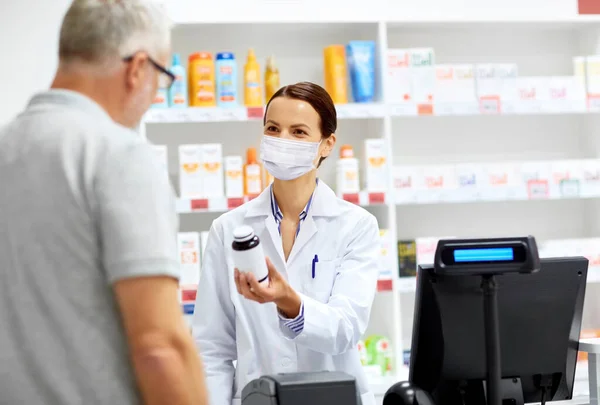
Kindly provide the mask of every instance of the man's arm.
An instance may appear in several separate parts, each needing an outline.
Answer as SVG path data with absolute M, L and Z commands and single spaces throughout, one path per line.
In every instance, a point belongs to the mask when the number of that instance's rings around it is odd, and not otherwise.
M 181 314 L 181 308 L 177 300 L 178 288 L 178 280 L 168 277 L 142 277 L 117 281 L 114 286 L 117 303 L 120 309 L 130 350 L 131 359 L 143 400 L 145 405 L 184 404 L 207 404 L 207 394 L 203 383 L 204 374 L 190 334 Z
M 127 339 L 132 364 L 139 390 L 146 405 L 206 405 L 208 401 L 201 365 L 189 332 L 186 328 L 178 298 L 179 265 L 177 260 L 176 237 L 177 221 L 173 193 L 168 180 L 149 145 L 133 140 L 125 140 L 117 145 L 113 141 L 103 154 L 104 158 L 97 167 L 94 185 L 94 208 L 100 233 L 103 266 L 106 271 L 107 281 L 113 288 Z

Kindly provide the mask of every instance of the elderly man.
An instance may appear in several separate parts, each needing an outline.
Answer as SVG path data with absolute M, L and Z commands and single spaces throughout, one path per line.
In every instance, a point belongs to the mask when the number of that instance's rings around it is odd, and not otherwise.
M 177 223 L 172 190 L 150 147 L 133 130 L 152 101 L 160 80 L 171 81 L 173 76 L 164 68 L 170 49 L 170 24 L 159 7 L 142 0 L 113 1 L 75 0 L 66 14 L 60 34 L 58 71 L 50 90 L 34 96 L 23 113 L 0 131 L 0 404 L 120 405 L 125 404 L 207 404 L 202 368 L 178 301 L 178 264 L 175 244 Z

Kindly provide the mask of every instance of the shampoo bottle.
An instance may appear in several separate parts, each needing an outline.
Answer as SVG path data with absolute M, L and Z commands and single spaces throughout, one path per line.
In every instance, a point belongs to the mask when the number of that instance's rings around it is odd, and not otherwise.
M 331 97 L 335 104 L 344 104 L 348 102 L 347 89 L 347 75 L 345 49 L 343 45 L 331 45 L 324 49 L 325 88 Z
M 190 55 L 189 60 L 189 105 L 195 107 L 210 107 L 216 105 L 215 96 L 215 68 L 211 53 L 203 52 Z
M 375 84 L 375 43 L 372 41 L 351 41 L 347 46 L 348 64 L 350 73 L 352 94 L 354 101 L 358 103 L 367 102 L 372 102 L 374 98 Z
M 348 145 L 343 145 L 340 149 L 340 158 L 336 163 L 336 176 L 337 180 L 336 185 L 336 189 L 338 197 L 343 198 L 344 195 L 359 193 L 360 189 L 359 174 L 359 164 L 358 159 L 355 158 L 352 146 Z
M 188 95 L 186 71 L 184 67 L 181 65 L 180 54 L 173 54 L 171 71 L 175 77 L 175 79 L 169 91 L 169 106 L 173 108 L 184 108 L 188 106 Z
M 237 106 L 237 67 L 234 55 L 228 52 L 223 52 L 216 55 L 216 81 L 217 103 L 218 106 L 222 107 Z
M 247 161 L 244 167 L 244 194 L 249 197 L 253 198 L 259 195 L 263 191 L 262 182 L 263 176 L 262 171 L 262 166 L 257 159 L 257 152 L 255 148 L 247 148 Z
M 265 75 L 265 97 L 267 102 L 271 99 L 274 94 L 280 87 L 280 80 L 279 71 L 275 64 L 274 57 L 270 56 L 267 60 L 266 70 Z
M 262 107 L 263 105 L 262 89 L 260 79 L 260 67 L 253 49 L 249 49 L 247 59 L 244 69 L 244 104 L 248 107 Z

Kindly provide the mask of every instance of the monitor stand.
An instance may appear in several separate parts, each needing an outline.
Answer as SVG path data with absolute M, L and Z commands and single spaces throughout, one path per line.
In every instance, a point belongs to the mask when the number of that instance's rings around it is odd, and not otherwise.
M 498 301 L 497 295 L 498 287 L 495 274 L 486 274 L 481 276 L 481 285 L 483 292 L 485 340 L 486 358 L 486 375 L 485 388 L 487 405 L 502 405 L 501 384 L 502 386 L 501 364 L 499 320 Z
M 502 401 L 502 405 L 524 405 L 524 401 L 522 385 L 520 378 L 505 378 L 500 381 L 500 394 Z M 483 389 L 487 400 L 490 401 L 487 397 L 487 392 L 486 383 L 484 380 L 483 385 Z

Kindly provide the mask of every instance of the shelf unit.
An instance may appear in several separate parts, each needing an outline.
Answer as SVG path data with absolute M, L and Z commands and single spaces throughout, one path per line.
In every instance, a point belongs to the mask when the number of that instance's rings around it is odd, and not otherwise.
M 437 63 L 518 63 L 520 75 L 569 75 L 573 73 L 572 57 L 597 53 L 596 40 L 600 38 L 600 19 L 593 17 L 559 16 L 559 7 L 534 19 L 526 8 L 522 15 L 509 15 L 508 10 L 497 14 L 473 4 L 480 14 L 463 19 L 450 11 L 446 16 L 410 6 L 405 17 L 399 17 L 401 10 L 383 12 L 383 1 L 377 0 L 372 7 L 378 12 L 367 16 L 350 15 L 337 19 L 311 16 L 271 10 L 269 15 L 235 13 L 226 20 L 210 12 L 201 16 L 192 11 L 184 12 L 186 2 L 167 6 L 177 24 L 173 31 L 174 51 L 186 56 L 197 50 L 234 52 L 240 66 L 248 48 L 253 47 L 262 63 L 270 53 L 277 57 L 282 85 L 307 80 L 322 84 L 322 49 L 327 45 L 359 39 L 376 40 L 378 48 L 377 102 L 368 104 L 339 105 L 338 145 L 352 143 L 358 156 L 362 155 L 362 140 L 381 136 L 389 146 L 389 164 L 413 164 L 575 159 L 599 157 L 600 117 L 577 104 L 560 110 L 548 105 L 529 106 L 514 114 L 483 116 L 477 113 L 443 116 L 420 116 L 409 110 L 386 103 L 385 55 L 387 48 L 433 47 Z M 464 237 L 532 234 L 541 240 L 600 236 L 597 200 L 571 199 L 555 201 L 477 202 L 445 204 L 397 204 L 392 197 L 394 190 L 390 174 L 387 197 L 379 204 L 370 204 L 362 192 L 359 202 L 377 217 L 381 228 L 389 229 L 393 239 L 448 235 Z M 178 144 L 221 142 L 226 155 L 243 155 L 245 148 L 258 145 L 262 132 L 261 111 L 241 107 L 230 109 L 150 110 L 140 131 L 154 143 L 169 146 L 169 172 L 176 181 Z M 392 281 L 392 291 L 377 293 L 368 332 L 386 335 L 392 339 L 399 378 L 405 376 L 402 352 L 410 346 L 415 281 L 396 278 Z M 181 218 L 182 231 L 206 231 L 213 220 L 229 206 L 223 201 L 197 204 L 199 214 L 190 200 L 179 200 L 179 213 L 191 213 Z M 583 327 L 598 327 L 598 288 L 590 285 Z M 333 187 L 335 178 L 333 158 L 328 158 L 318 175 Z M 515 11 L 523 3 L 511 0 Z M 374 386 L 390 386 L 378 381 Z M 339 155 L 336 147 L 331 157 Z

